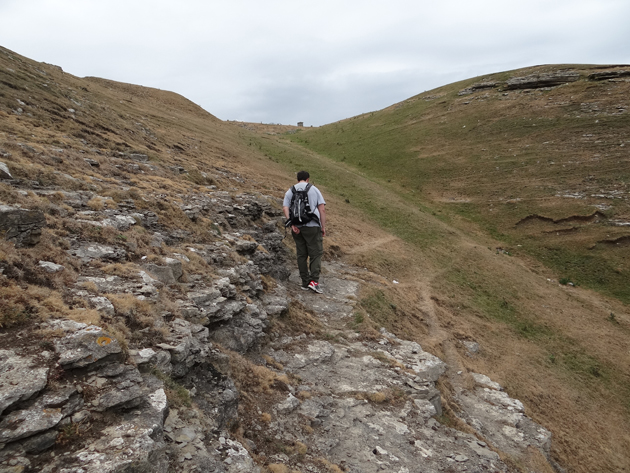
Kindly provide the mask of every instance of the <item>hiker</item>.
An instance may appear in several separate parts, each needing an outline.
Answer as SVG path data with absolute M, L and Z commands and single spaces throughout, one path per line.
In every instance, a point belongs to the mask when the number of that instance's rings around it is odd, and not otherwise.
M 286 226 L 291 226 L 292 235 L 296 245 L 298 267 L 300 274 L 302 290 L 311 290 L 319 294 L 323 293 L 319 285 L 319 279 L 321 267 L 321 260 L 323 253 L 323 236 L 325 236 L 325 201 L 320 191 L 309 182 L 310 174 L 306 171 L 298 171 L 297 176 L 297 183 L 286 192 L 283 203 L 283 211 L 287 221 Z

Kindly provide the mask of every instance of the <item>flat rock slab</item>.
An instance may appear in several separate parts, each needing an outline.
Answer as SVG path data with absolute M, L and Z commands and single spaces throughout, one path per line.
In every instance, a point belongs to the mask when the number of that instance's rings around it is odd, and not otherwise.
M 297 292 L 292 296 L 301 303 L 321 316 L 332 319 L 340 319 L 352 316 L 355 302 L 352 297 L 356 296 L 359 286 L 357 282 L 329 275 L 320 277 L 320 284 L 324 294 L 317 294 L 310 290 Z M 298 271 L 294 271 L 289 278 L 289 283 L 296 286 L 301 286 L 301 282 Z
M 502 391 L 502 388 L 500 384 L 493 381 L 487 376 L 482 374 L 475 373 L 471 373 L 471 375 L 475 381 L 477 385 L 499 391 Z
M 102 394 L 93 402 L 94 406 L 93 409 L 97 411 L 102 412 L 109 409 L 134 407 L 140 404 L 141 398 L 144 394 L 140 386 L 136 385 L 123 389 L 114 388 Z
M 77 280 L 77 285 L 84 283 L 94 283 L 99 291 L 103 293 L 110 293 L 125 292 L 125 290 L 130 288 L 129 281 L 117 276 L 97 277 L 86 277 L 80 276 Z
M 310 456 L 324 457 L 333 463 L 343 466 L 344 471 L 355 473 L 375 473 L 380 471 L 418 473 L 445 471 L 462 471 L 458 469 L 449 469 L 457 462 L 466 462 L 468 471 L 508 471 L 507 467 L 499 460 L 499 456 L 482 443 L 478 443 L 476 437 L 444 426 L 432 419 L 428 419 L 422 409 L 409 401 L 398 407 L 385 403 L 381 404 L 338 393 L 333 396 L 321 395 L 321 378 L 314 380 L 306 375 L 302 388 L 312 387 L 314 396 L 301 402 L 290 395 L 276 406 L 271 427 L 272 432 L 278 432 L 284 438 L 297 439 L 308 446 Z M 309 422 L 314 432 L 305 435 L 303 426 L 305 421 Z M 332 365 L 339 364 L 333 360 Z
M 46 271 L 50 273 L 56 273 L 64 270 L 66 268 L 62 265 L 56 264 L 52 262 L 44 261 L 39 261 L 38 265 L 44 269 Z
M 140 426 L 135 423 L 130 422 L 109 427 L 103 430 L 99 439 L 91 444 L 89 449 L 83 449 L 66 457 L 63 462 L 65 468 L 57 470 L 61 472 L 104 473 L 140 472 L 165 473 L 169 470 L 168 460 L 164 454 L 165 444 L 152 438 L 155 432 L 153 428 Z
M 93 243 L 81 243 L 79 246 L 68 251 L 69 255 L 75 256 L 86 262 L 96 259 L 110 260 L 117 261 L 126 259 L 126 251 L 121 248 Z
M 7 443 L 35 436 L 56 427 L 62 419 L 73 414 L 83 406 L 83 400 L 72 385 L 47 394 L 41 397 L 27 409 L 14 411 L 7 415 L 0 423 L 0 444 Z M 34 449 L 41 447 L 41 442 L 34 438 L 32 447 Z
M 39 363 L 30 358 L 17 355 L 12 351 L 4 350 L 0 350 L 0 415 L 6 409 L 14 404 L 30 399 L 34 395 L 46 387 L 49 369 L 44 367 L 38 367 Z
M 552 87 L 579 80 L 580 76 L 577 71 L 559 71 L 555 72 L 543 73 L 525 76 L 515 77 L 507 80 L 505 88 L 507 90 L 535 88 Z
M 473 391 L 460 392 L 457 399 L 462 411 L 460 415 L 465 421 L 479 432 L 500 450 L 514 456 L 524 455 L 530 447 L 537 448 L 545 454 L 549 455 L 552 434 L 547 429 L 535 423 L 523 413 L 523 406 L 520 401 L 510 398 L 506 393 L 487 388 L 478 388 Z
M 38 406 L 27 410 L 15 411 L 6 416 L 0 424 L 0 444 L 11 442 L 38 434 L 54 427 L 63 419 L 64 415 L 61 408 L 41 408 Z
M 290 395 L 275 405 L 269 435 L 278 434 L 285 438 L 296 439 L 309 446 L 309 454 L 324 457 L 353 473 L 367 473 L 385 471 L 409 473 L 448 471 L 511 471 L 501 460 L 498 454 L 476 436 L 446 427 L 431 417 L 441 414 L 441 397 L 435 383 L 446 372 L 446 364 L 437 357 L 424 351 L 418 343 L 401 339 L 381 328 L 382 339 L 358 341 L 349 332 L 347 338 L 332 342 L 305 337 L 284 337 L 271 344 L 266 351 L 285 371 L 301 380 L 297 397 Z M 549 454 L 550 433 L 524 416 L 522 403 L 509 397 L 499 385 L 485 376 L 473 374 L 479 386 L 476 390 L 459 392 L 458 403 L 462 409 L 458 414 L 495 447 L 516 457 L 528 456 L 530 447 L 538 448 L 545 456 Z M 326 279 L 322 281 L 324 295 L 290 289 L 291 295 L 323 319 L 331 319 L 350 315 L 358 287 L 351 276 L 344 280 L 342 274 L 348 274 L 348 268 L 338 265 L 329 265 Z M 299 286 L 299 275 L 295 270 L 288 284 Z M 306 418 L 314 432 L 307 435 L 302 427 Z M 405 402 L 384 402 L 394 395 Z
M 56 349 L 59 354 L 59 364 L 65 369 L 83 368 L 104 359 L 113 361 L 119 359 L 122 353 L 122 350 L 117 340 L 105 333 L 101 327 L 93 326 L 88 326 L 84 324 L 77 324 L 66 336 L 56 341 L 55 344 Z
M 322 456 L 354 473 L 375 473 L 381 471 L 412 473 L 447 471 L 464 471 L 456 465 L 466 465 L 466 471 L 510 471 L 497 454 L 473 435 L 449 428 L 431 418 L 441 406 L 434 382 L 444 371 L 446 366 L 439 358 L 423 351 L 418 343 L 402 340 L 383 330 L 383 343 L 373 342 L 331 343 L 323 340 L 307 339 L 298 346 L 296 340 L 288 341 L 282 349 L 270 350 L 266 353 L 283 365 L 286 371 L 301 378 L 300 391 L 310 395 L 295 397 L 290 394 L 275 406 L 271 432 L 279 432 L 284 438 L 294 438 L 309 446 L 309 453 L 314 456 Z M 495 402 L 502 401 L 504 406 L 510 405 L 518 419 L 525 417 L 518 410 L 518 405 L 498 391 L 494 391 L 490 395 L 498 396 Z M 407 400 L 403 403 L 382 402 L 386 396 L 394 396 L 393 392 Z M 304 434 L 303 424 L 306 419 L 314 430 L 311 434 Z M 481 398 L 476 399 L 490 406 L 489 402 Z M 511 431 L 502 435 L 513 435 Z
M 91 305 L 97 310 L 102 313 L 111 317 L 115 315 L 115 309 L 113 305 L 110 300 L 103 296 L 96 296 L 98 297 L 93 297 L 89 299 Z

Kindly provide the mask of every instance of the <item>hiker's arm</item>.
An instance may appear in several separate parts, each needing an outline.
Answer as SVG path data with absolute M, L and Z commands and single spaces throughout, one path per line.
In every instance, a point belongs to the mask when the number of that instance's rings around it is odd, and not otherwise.
M 317 206 L 319 213 L 319 215 L 320 225 L 323 237 L 326 233 L 325 230 L 326 217 L 325 208 L 325 204 L 321 204 Z
M 288 206 L 283 206 L 283 212 L 287 220 L 290 218 L 289 215 L 290 214 Z M 299 228 L 294 225 L 292 225 L 291 228 L 294 233 L 299 234 L 300 232 Z

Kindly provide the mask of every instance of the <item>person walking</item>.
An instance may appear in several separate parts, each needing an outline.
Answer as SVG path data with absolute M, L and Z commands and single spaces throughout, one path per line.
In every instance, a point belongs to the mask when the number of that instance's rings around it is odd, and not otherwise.
M 287 221 L 287 226 L 291 225 L 292 235 L 296 245 L 297 260 L 301 281 L 302 290 L 311 290 L 319 294 L 323 292 L 319 285 L 319 279 L 321 268 L 321 260 L 323 253 L 323 238 L 326 234 L 325 229 L 326 218 L 324 198 L 319 190 L 309 182 L 310 176 L 307 171 L 298 171 L 297 176 L 297 183 L 285 193 L 283 204 L 283 211 Z

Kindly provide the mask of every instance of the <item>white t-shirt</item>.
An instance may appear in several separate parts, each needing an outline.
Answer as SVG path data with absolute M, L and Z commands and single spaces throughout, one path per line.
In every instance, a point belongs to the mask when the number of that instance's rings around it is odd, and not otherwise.
M 309 205 L 313 213 L 317 216 L 319 221 L 320 215 L 318 205 L 325 204 L 324 198 L 319 190 L 315 186 L 311 186 L 308 192 Z M 290 207 L 293 194 L 291 187 L 285 194 L 283 203 L 283 207 Z M 296 190 L 303 190 L 308 183 L 303 181 L 296 184 L 295 185 Z M 308 226 L 320 226 L 318 221 L 312 220 L 305 225 Z M 299 227 L 303 225 L 298 225 Z

